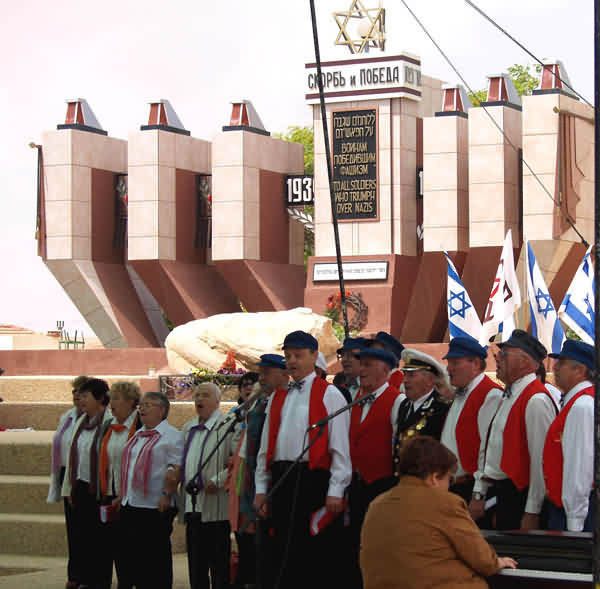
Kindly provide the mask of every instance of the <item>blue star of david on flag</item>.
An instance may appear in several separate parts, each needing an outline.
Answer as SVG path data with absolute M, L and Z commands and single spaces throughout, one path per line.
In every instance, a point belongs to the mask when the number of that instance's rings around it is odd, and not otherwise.
M 465 300 L 466 291 L 462 290 L 464 291 L 457 293 L 451 291 L 450 296 L 448 300 L 449 312 L 449 317 L 451 318 L 456 315 L 458 315 L 464 319 L 465 317 L 465 312 L 473 306 L 469 302 Z M 458 301 L 459 307 L 460 308 L 456 308 L 453 304 L 454 300 Z
M 481 323 L 469 296 L 449 256 L 445 253 L 447 264 L 447 299 L 450 339 L 459 336 L 467 336 L 478 340 L 481 333 Z
M 560 322 L 541 271 L 535 257 L 531 244 L 527 242 L 526 254 L 527 270 L 527 290 L 531 315 L 531 332 L 546 348 L 549 352 L 559 353 L 565 338 L 564 331 Z
M 544 293 L 539 287 L 538 289 L 536 297 L 538 312 L 543 314 L 545 320 L 547 319 L 548 313 L 555 310 L 550 297 L 549 293 Z M 545 303 L 544 307 L 541 303 Z

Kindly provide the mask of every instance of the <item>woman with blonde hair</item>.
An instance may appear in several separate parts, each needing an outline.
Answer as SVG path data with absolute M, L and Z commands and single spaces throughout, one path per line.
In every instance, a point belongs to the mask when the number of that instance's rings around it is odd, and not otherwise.
M 127 555 L 127 550 L 123 543 L 123 536 L 117 513 L 118 497 L 120 493 L 120 476 L 121 464 L 124 446 L 140 427 L 141 423 L 137 409 L 141 396 L 140 385 L 130 381 L 118 381 L 112 384 L 109 391 L 110 403 L 113 418 L 108 427 L 101 444 L 99 464 L 99 478 L 101 501 L 104 507 L 103 516 L 106 550 L 112 565 L 114 561 L 118 582 L 118 589 L 126 589 L 133 586 L 131 580 L 127 578 L 128 567 L 123 562 Z

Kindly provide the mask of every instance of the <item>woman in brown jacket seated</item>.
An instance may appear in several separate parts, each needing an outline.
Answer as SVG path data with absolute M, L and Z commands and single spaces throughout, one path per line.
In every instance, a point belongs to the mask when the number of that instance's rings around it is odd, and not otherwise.
M 471 518 L 464 499 L 447 491 L 457 464 L 456 457 L 439 442 L 428 436 L 418 436 L 407 441 L 400 452 L 398 470 L 401 478 L 397 486 L 375 499 L 371 504 L 362 528 L 361 543 L 361 566 L 365 589 L 426 588 L 456 587 L 481 588 L 488 587 L 484 577 L 492 575 L 504 567 L 516 568 L 516 562 L 508 557 L 500 558 L 482 536 L 478 528 Z

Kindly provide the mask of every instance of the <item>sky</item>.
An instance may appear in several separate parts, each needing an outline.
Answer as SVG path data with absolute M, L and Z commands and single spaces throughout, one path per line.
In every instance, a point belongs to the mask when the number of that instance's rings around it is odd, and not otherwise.
M 304 64 L 315 59 L 308 0 L 225 0 L 211 1 L 106 0 L 96 3 L 67 0 L 24 0 L 7 4 L 0 25 L 0 53 L 2 57 L 2 83 L 0 89 L 0 265 L 3 277 L 0 289 L 0 322 L 20 325 L 40 331 L 52 329 L 60 318 L 68 329 L 92 330 L 36 254 L 35 229 L 36 191 L 36 151 L 27 147 L 30 140 L 40 144 L 43 132 L 64 121 L 67 98 L 82 97 L 88 101 L 101 125 L 112 136 L 123 138 L 147 121 L 149 99 L 168 98 L 186 128 L 196 137 L 211 140 L 229 120 L 231 100 L 251 99 L 268 132 L 281 132 L 291 125 L 311 125 L 311 113 L 304 100 Z M 593 0 L 479 0 L 475 3 L 540 58 L 562 59 L 574 88 L 592 103 L 593 97 Z M 500 73 L 513 63 L 530 64 L 532 59 L 477 14 L 464 0 L 405 0 L 474 90 L 486 87 L 486 75 Z M 385 0 L 387 37 L 386 54 L 393 55 L 405 50 L 422 58 L 422 73 L 456 84 L 457 77 L 418 26 L 400 0 Z M 348 9 L 352 0 L 315 0 L 322 61 L 349 57 L 348 49 L 333 46 L 338 29 L 331 13 Z M 380 0 L 362 0 L 367 7 L 376 7 Z

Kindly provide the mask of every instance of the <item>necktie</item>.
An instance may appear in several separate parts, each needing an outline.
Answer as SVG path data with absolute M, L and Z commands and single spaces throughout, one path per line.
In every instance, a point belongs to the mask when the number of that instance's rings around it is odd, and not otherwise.
M 565 396 L 563 395 L 561 395 L 560 404 L 560 408 L 563 409 L 565 404 Z
M 506 387 L 503 393 L 503 399 L 506 398 L 510 398 L 512 395 L 512 391 L 510 385 Z
M 198 424 L 200 425 L 193 426 L 190 430 L 187 438 L 184 445 L 184 449 L 182 462 L 181 477 L 182 482 L 185 476 L 185 468 L 187 457 L 192 440 L 198 431 L 202 431 L 207 429 L 204 424 Z
M 304 379 L 298 382 L 292 380 L 288 385 L 288 391 L 293 391 L 291 390 L 297 389 L 301 392 L 304 383 Z
M 109 494 L 108 489 L 108 470 L 109 466 L 108 451 L 108 444 L 113 431 L 119 433 L 127 429 L 125 425 L 119 424 L 111 424 L 102 442 L 100 456 L 100 486 L 102 495 L 106 496 Z
M 415 412 L 414 408 L 414 404 L 411 402 L 409 402 L 409 404 L 407 412 L 405 419 L 405 421 L 407 421 L 411 419 Z
M 66 431 L 70 426 L 73 420 L 73 416 L 69 416 L 65 421 L 65 422 L 53 441 L 52 452 L 52 473 L 56 474 L 60 468 L 61 458 L 61 452 L 62 440 Z

